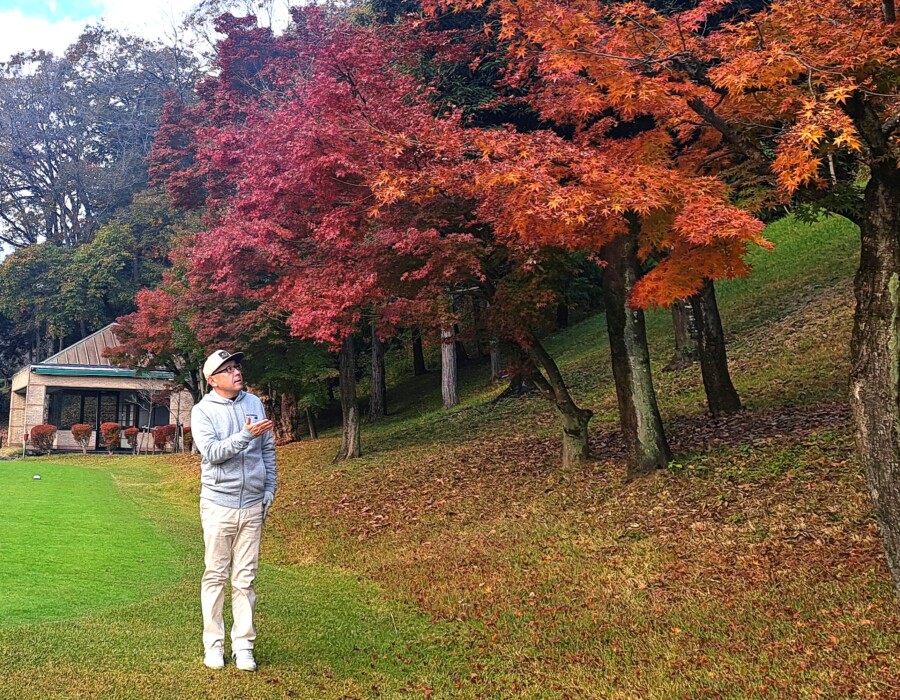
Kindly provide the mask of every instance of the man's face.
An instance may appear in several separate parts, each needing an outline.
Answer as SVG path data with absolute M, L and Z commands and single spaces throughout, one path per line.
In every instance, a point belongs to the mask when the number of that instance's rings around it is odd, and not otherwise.
M 226 392 L 239 392 L 243 387 L 243 382 L 240 364 L 232 360 L 225 363 L 208 378 L 210 386 L 220 389 Z

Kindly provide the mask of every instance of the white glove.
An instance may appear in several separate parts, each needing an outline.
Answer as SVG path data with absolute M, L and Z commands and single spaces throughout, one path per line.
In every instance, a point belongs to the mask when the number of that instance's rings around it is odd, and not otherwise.
M 263 499 L 263 520 L 265 520 L 272 505 L 274 500 L 274 492 L 265 491 Z

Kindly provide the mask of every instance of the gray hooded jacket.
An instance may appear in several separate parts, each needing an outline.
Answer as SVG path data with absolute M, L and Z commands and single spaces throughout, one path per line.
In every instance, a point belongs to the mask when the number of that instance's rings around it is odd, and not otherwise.
M 211 390 L 191 411 L 191 437 L 202 455 L 201 470 L 201 498 L 224 507 L 235 508 L 247 508 L 261 503 L 265 492 L 274 494 L 277 487 L 274 437 L 271 431 L 256 438 L 244 427 L 248 417 L 255 423 L 266 418 L 260 398 L 242 391 L 232 400 L 223 397 Z

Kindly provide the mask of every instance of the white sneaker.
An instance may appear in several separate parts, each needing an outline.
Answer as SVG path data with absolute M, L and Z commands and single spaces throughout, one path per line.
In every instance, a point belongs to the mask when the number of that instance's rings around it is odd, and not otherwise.
M 233 651 L 232 654 L 236 666 L 239 670 L 252 672 L 257 670 L 257 665 L 252 650 L 248 649 L 244 650 Z
M 217 669 L 224 668 L 225 663 L 223 650 L 219 647 L 216 646 L 206 650 L 204 657 L 204 665 L 210 668 Z

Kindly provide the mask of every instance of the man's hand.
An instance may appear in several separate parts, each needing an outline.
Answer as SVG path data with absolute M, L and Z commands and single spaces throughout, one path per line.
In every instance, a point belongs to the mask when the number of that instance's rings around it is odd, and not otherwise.
M 248 416 L 245 427 L 254 437 L 258 437 L 272 430 L 274 425 L 272 420 L 267 419 L 254 423 L 253 424 Z
M 265 520 L 268 514 L 268 512 L 274 500 L 274 494 L 269 491 L 265 491 L 263 499 L 263 520 Z

